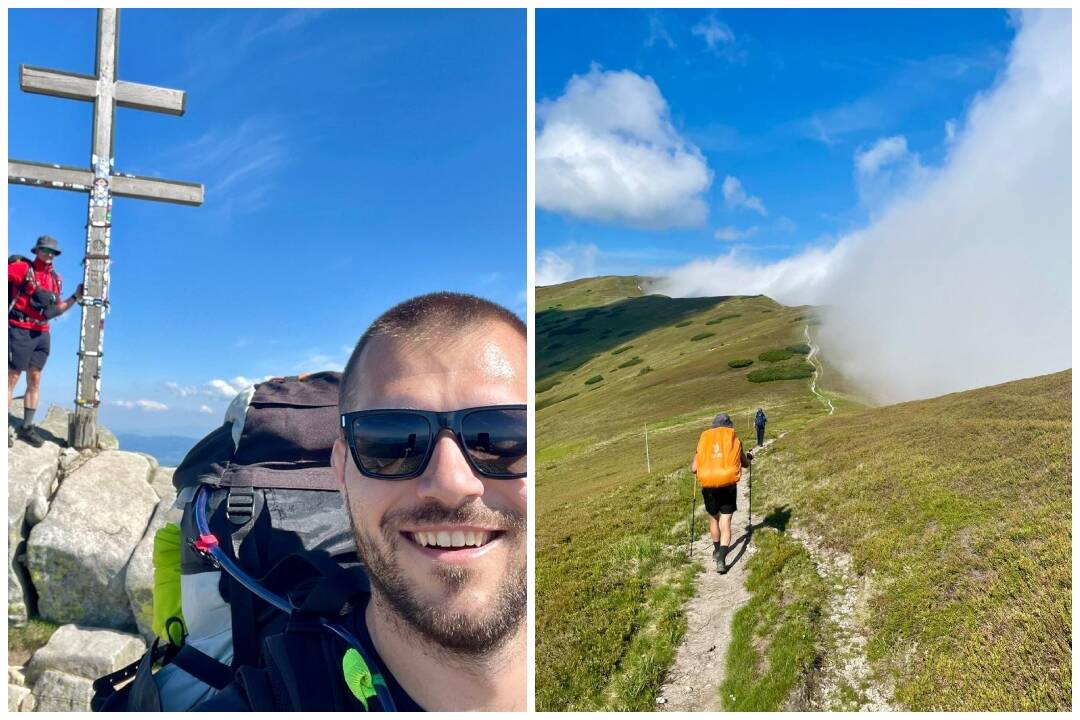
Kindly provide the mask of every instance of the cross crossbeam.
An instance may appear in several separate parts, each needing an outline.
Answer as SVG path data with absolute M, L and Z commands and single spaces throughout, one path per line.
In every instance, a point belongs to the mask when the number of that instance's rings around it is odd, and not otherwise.
M 90 102 L 94 105 L 90 168 L 80 168 L 8 159 L 8 183 L 88 193 L 89 205 L 84 263 L 82 311 L 75 416 L 71 430 L 71 443 L 79 449 L 96 445 L 105 313 L 108 306 L 109 268 L 112 219 L 112 200 L 115 196 L 200 206 L 204 192 L 201 184 L 136 176 L 115 172 L 113 155 L 115 110 L 118 106 L 179 116 L 185 114 L 187 93 L 177 90 L 117 80 L 119 10 L 107 8 L 98 10 L 95 75 L 87 75 L 26 65 L 20 65 L 20 88 L 25 92 Z

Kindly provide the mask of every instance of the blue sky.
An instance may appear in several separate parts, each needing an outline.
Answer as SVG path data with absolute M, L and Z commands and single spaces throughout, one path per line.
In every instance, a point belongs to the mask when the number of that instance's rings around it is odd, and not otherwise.
M 181 118 L 126 109 L 117 112 L 115 151 L 117 171 L 204 183 L 207 201 L 200 209 L 119 198 L 114 207 L 111 310 L 106 323 L 101 419 L 113 431 L 198 436 L 219 424 L 230 394 L 245 379 L 340 367 L 363 329 L 393 303 L 424 292 L 447 289 L 475 293 L 502 303 L 524 317 L 526 270 L 526 68 L 524 11 L 245 11 L 132 9 L 121 13 L 119 79 L 187 90 L 187 114 Z M 8 17 L 9 157 L 88 167 L 92 105 L 19 92 L 19 63 L 90 74 L 94 66 L 95 10 L 11 10 Z M 57 264 L 68 290 L 79 283 L 87 201 L 83 195 L 9 185 L 9 249 L 26 253 L 42 232 L 58 237 L 65 252 Z M 74 310 L 54 324 L 52 354 L 44 376 L 43 402 L 71 405 L 74 392 L 79 313 Z
M 538 10 L 536 23 L 538 131 L 537 283 L 543 284 L 585 275 L 664 272 L 699 258 L 734 252 L 757 263 L 776 262 L 831 241 L 866 224 L 895 190 L 924 169 L 940 165 L 973 99 L 993 86 L 1005 66 L 1015 30 L 1006 11 L 644 10 Z M 605 136 L 615 153 L 653 144 L 654 157 L 622 158 L 645 185 L 638 194 L 598 182 L 588 193 L 573 184 L 556 188 L 576 137 L 594 147 Z M 550 138 L 552 190 L 545 195 L 544 134 L 551 129 Z M 622 127 L 611 127 L 611 107 L 632 107 L 641 101 L 640 113 L 629 109 Z M 563 124 L 559 136 L 548 125 L 553 117 Z M 632 218 L 652 201 L 657 211 Z M 686 162 L 678 168 L 667 165 L 677 154 Z M 568 92 L 568 82 L 578 77 L 577 94 Z M 857 172 L 859 156 L 865 168 L 889 172 Z M 659 108 L 650 92 L 662 98 Z

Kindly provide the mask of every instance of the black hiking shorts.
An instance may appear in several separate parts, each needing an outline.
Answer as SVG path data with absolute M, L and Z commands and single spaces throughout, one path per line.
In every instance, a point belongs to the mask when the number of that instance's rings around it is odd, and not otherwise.
M 9 325 L 9 370 L 24 372 L 30 369 L 44 369 L 50 350 L 50 332 L 14 327 Z
M 708 514 L 715 517 L 719 514 L 733 514 L 737 508 L 737 483 L 728 486 L 717 488 L 702 488 L 702 495 L 705 507 Z

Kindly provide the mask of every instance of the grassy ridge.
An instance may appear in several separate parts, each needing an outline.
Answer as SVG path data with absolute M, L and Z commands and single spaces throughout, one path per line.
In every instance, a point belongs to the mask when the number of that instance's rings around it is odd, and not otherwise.
M 874 574 L 876 587 L 865 616 L 871 634 L 867 654 L 877 673 L 892 680 L 898 705 L 916 710 L 1067 710 L 1071 705 L 1071 370 L 1060 373 L 937 398 L 822 419 L 806 431 L 792 434 L 755 468 L 755 483 L 763 502 L 791 509 L 793 522 L 824 538 L 829 545 L 851 555 L 857 571 Z
M 807 310 L 780 306 L 766 297 L 674 299 L 657 296 L 616 298 L 618 289 L 637 285 L 614 277 L 537 289 L 537 365 L 537 594 L 536 681 L 538 710 L 654 709 L 653 699 L 685 629 L 680 611 L 698 567 L 685 562 L 686 525 L 693 481 L 687 469 L 698 436 L 718 410 L 730 412 L 745 443 L 753 433 L 747 422 L 758 406 L 764 406 L 770 417 L 769 435 L 797 428 L 825 412 L 802 379 L 758 385 L 746 381 L 747 370 L 728 368 L 728 361 L 801 341 L 803 325 L 790 321 Z M 720 316 L 726 319 L 709 327 L 716 335 L 693 341 L 703 324 Z M 648 423 L 651 473 L 646 472 L 644 425 Z M 644 367 L 620 367 L 628 357 L 639 357 Z M 604 380 L 586 387 L 585 381 L 602 373 Z

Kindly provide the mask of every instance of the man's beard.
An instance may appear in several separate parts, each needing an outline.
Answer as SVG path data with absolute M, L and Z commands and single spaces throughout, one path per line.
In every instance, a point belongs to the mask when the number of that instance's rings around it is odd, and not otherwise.
M 386 549 L 382 551 L 370 533 L 361 532 L 350 514 L 359 554 L 365 565 L 373 587 L 399 617 L 424 637 L 449 650 L 468 655 L 483 656 L 503 646 L 523 625 L 527 604 L 527 577 L 524 553 L 525 518 L 523 514 L 498 511 L 483 506 L 476 500 L 452 510 L 436 502 L 387 513 L 379 523 Z M 498 528 L 503 531 L 498 541 L 507 544 L 510 563 L 502 575 L 487 612 L 476 613 L 450 611 L 447 603 L 425 604 L 417 596 L 397 561 L 395 543 L 403 541 L 398 529 L 409 521 L 419 523 L 472 524 Z M 433 570 L 451 594 L 464 590 L 476 573 L 468 567 L 438 563 Z

